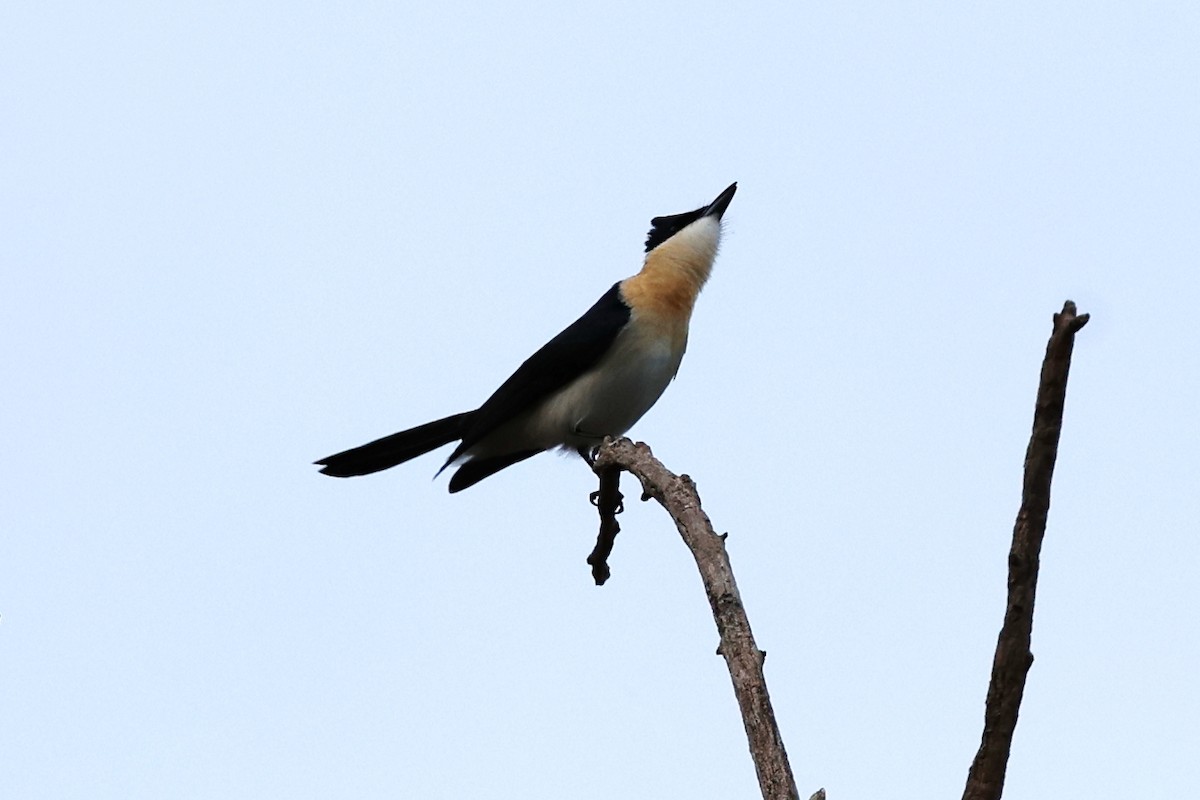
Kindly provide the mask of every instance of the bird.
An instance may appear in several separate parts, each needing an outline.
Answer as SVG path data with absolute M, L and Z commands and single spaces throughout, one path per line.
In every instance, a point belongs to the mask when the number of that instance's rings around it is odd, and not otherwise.
M 574 450 L 588 462 L 605 437 L 623 436 L 658 400 L 677 373 L 687 345 L 689 326 L 696 299 L 711 274 L 721 238 L 723 217 L 738 188 L 735 181 L 710 203 L 685 213 L 654 217 L 645 243 L 645 256 L 639 273 L 613 284 L 592 307 L 527 359 L 480 407 L 423 424 L 318 460 L 321 474 L 342 478 L 375 473 L 406 462 L 452 442 L 458 443 L 437 474 L 457 464 L 448 486 L 451 493 L 459 492 L 506 468 L 550 449 Z

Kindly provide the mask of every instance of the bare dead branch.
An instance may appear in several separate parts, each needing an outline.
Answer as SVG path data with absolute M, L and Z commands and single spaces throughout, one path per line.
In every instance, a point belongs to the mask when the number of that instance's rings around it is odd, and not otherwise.
M 1022 500 L 1014 528 L 1009 563 L 1007 608 L 997 644 L 986 703 L 982 742 L 969 771 L 963 799 L 968 800 L 999 800 L 1002 794 L 1006 770 L 1027 673 L 1033 662 L 1030 644 L 1040 550 L 1045 532 L 1050 502 L 1051 483 L 1061 429 L 1067 383 L 1075 334 L 1088 322 L 1088 314 L 1077 315 L 1075 303 L 1067 300 L 1061 313 L 1056 314 L 1042 367 L 1031 437 L 1026 453 Z
M 599 489 L 593 496 L 593 501 L 597 508 L 600 518 L 600 526 L 595 547 L 586 562 L 592 567 L 592 575 L 597 586 L 603 585 L 611 575 L 607 560 L 610 555 L 620 528 L 616 515 L 621 512 L 623 497 L 619 490 L 620 468 L 615 466 L 597 470 L 599 477 Z
M 678 476 L 669 471 L 653 455 L 648 446 L 623 438 L 616 440 L 607 439 L 599 450 L 593 467 L 603 482 L 605 472 L 613 469 L 629 471 L 641 481 L 644 495 L 654 498 L 668 511 L 697 564 L 720 638 L 718 652 L 726 661 L 742 716 L 763 797 L 768 800 L 794 800 L 798 793 L 770 701 L 762 668 L 765 654 L 757 648 L 739 593 L 725 546 L 724 536 L 717 535 L 704 511 L 692 480 L 687 475 Z

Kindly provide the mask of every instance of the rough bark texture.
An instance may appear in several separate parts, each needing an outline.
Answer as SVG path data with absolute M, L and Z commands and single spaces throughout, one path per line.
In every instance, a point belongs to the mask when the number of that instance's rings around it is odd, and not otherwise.
M 1030 644 L 1040 549 L 1044 537 L 1050 502 L 1051 483 L 1061 429 L 1067 383 L 1075 334 L 1088 322 L 1088 314 L 1077 315 L 1075 304 L 1067 300 L 1061 313 L 1056 314 L 1042 367 L 1031 438 L 1026 452 L 1022 502 L 1015 524 L 1009 559 L 1007 608 L 997 644 L 985 708 L 985 721 L 981 744 L 970 769 L 963 800 L 1000 800 L 1026 676 L 1033 661 Z
M 642 482 L 644 500 L 653 497 L 668 511 L 697 564 L 720 637 L 718 652 L 726 661 L 742 716 L 763 797 L 769 800 L 792 800 L 798 793 L 771 705 L 762 669 L 765 653 L 757 648 L 734 578 L 723 536 L 717 536 L 702 506 L 694 484 L 687 475 L 678 476 L 666 469 L 645 444 L 623 439 L 605 441 L 597 455 L 593 468 L 603 480 L 606 470 L 628 470 Z

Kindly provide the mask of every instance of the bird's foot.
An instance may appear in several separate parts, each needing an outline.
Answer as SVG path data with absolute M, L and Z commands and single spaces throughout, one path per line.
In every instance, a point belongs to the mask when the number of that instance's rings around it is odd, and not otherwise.
M 594 468 L 599 451 L 601 445 L 593 446 L 581 446 L 577 448 L 577 452 L 590 468 Z
M 600 499 L 601 492 L 598 490 L 590 493 L 589 500 L 592 505 L 598 507 Z M 620 514 L 624 512 L 623 496 L 618 491 L 618 498 L 614 514 Z

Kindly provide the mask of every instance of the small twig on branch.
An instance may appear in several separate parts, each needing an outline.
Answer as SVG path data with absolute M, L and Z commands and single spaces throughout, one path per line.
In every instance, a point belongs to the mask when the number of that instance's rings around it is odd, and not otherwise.
M 1054 314 L 1054 322 L 1042 367 L 1031 438 L 1026 453 L 1022 501 L 1014 528 L 1009 563 L 1007 608 L 997 644 L 986 703 L 982 741 L 970 769 L 963 798 L 967 800 L 999 800 L 1002 794 L 1006 770 L 1027 673 L 1033 662 L 1030 644 L 1040 549 L 1045 532 L 1050 501 L 1051 483 L 1061 429 L 1067 383 L 1075 334 L 1088 322 L 1088 314 L 1077 315 L 1075 303 L 1067 300 L 1061 313 Z
M 723 537 L 716 534 L 708 517 L 703 510 L 693 481 L 686 475 L 678 476 L 666 469 L 653 455 L 647 445 L 623 438 L 616 440 L 606 439 L 598 452 L 593 468 L 601 478 L 601 492 L 604 487 L 604 475 L 610 470 L 628 470 L 641 481 L 644 494 L 655 499 L 667 510 L 696 561 L 720 637 L 719 652 L 726 661 L 742 716 L 763 797 L 768 800 L 792 800 L 798 793 L 769 698 L 762 667 L 764 654 L 756 645 L 736 584 Z
M 600 526 L 595 547 L 586 562 L 592 567 L 592 575 L 597 586 L 603 585 L 607 581 L 611 574 L 607 561 L 620 528 L 616 515 L 622 511 L 623 497 L 619 490 L 620 468 L 616 466 L 596 470 L 599 476 L 599 489 L 592 497 L 600 517 Z

